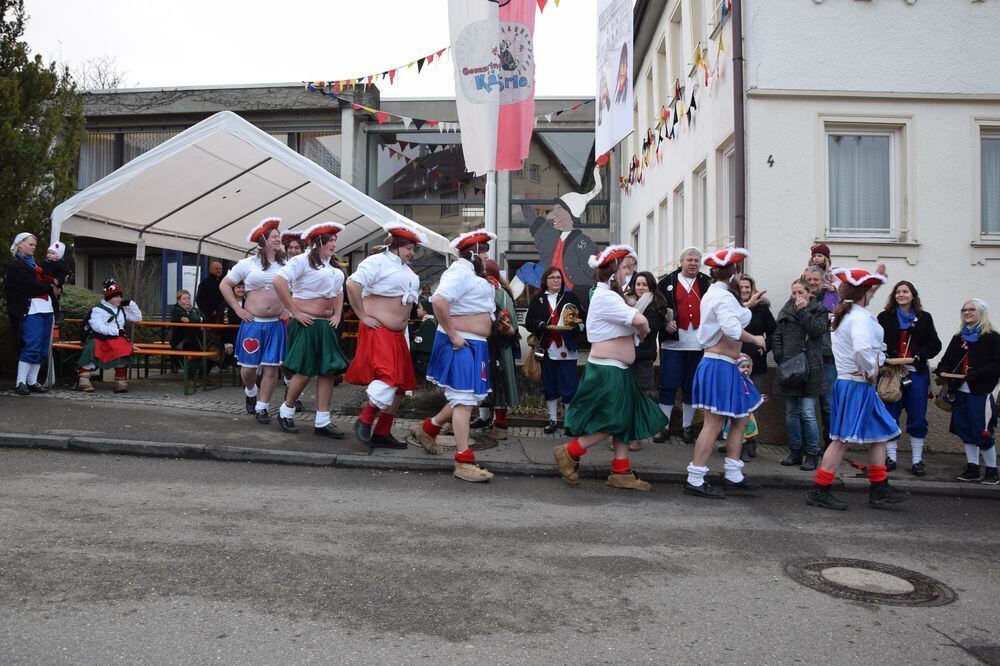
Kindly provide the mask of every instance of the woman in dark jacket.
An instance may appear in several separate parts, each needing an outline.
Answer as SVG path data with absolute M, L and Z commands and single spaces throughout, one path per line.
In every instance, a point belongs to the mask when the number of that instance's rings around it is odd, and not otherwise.
M 743 343 L 742 348 L 742 353 L 750 357 L 753 363 L 753 367 L 750 377 L 751 381 L 760 392 L 764 393 L 764 380 L 767 370 L 766 353 L 772 350 L 772 338 L 776 327 L 776 323 L 770 309 L 770 303 L 767 299 L 763 299 L 758 304 L 750 308 L 751 314 L 750 324 L 743 329 L 753 335 L 763 335 L 767 343 L 766 351 L 761 349 L 752 343 Z M 741 302 L 745 304 L 757 290 L 755 280 L 748 275 L 743 275 L 739 280 Z
M 541 362 L 543 387 L 549 414 L 549 424 L 543 429 L 548 435 L 557 431 L 558 403 L 561 397 L 565 409 L 570 405 L 575 394 L 578 382 L 577 367 L 577 335 L 584 330 L 585 312 L 577 296 L 566 289 L 562 271 L 552 265 L 542 275 L 542 292 L 531 299 L 525 320 L 525 330 L 539 338 L 539 349 L 543 355 Z M 569 320 L 580 320 L 564 328 L 548 328 L 566 326 L 567 305 L 575 308 L 577 315 Z
M 41 364 L 48 358 L 53 321 L 54 278 L 43 274 L 33 257 L 37 244 L 35 236 L 24 231 L 16 236 L 10 248 L 12 258 L 5 269 L 4 292 L 12 337 L 16 342 L 19 359 L 15 392 L 19 395 L 27 395 L 31 393 L 45 393 L 49 389 L 37 383 Z
M 772 353 L 779 367 L 778 378 L 782 377 L 781 366 L 792 361 L 799 353 L 804 353 L 808 370 L 805 381 L 797 385 L 782 385 L 777 378 L 774 384 L 775 391 L 784 397 L 785 420 L 790 453 L 780 464 L 787 466 L 801 465 L 800 470 L 811 471 L 817 468 L 820 451 L 817 418 L 817 399 L 827 391 L 823 370 L 823 337 L 828 328 L 828 317 L 826 311 L 810 292 L 808 284 L 800 279 L 792 283 L 791 297 L 779 312 L 773 339 Z M 805 450 L 805 458 L 803 462 L 803 446 Z
M 988 306 L 980 299 L 971 299 L 963 304 L 961 311 L 961 329 L 951 340 L 935 371 L 939 384 L 947 383 L 954 396 L 951 418 L 950 432 L 958 436 L 965 446 L 968 463 L 965 470 L 957 478 L 962 481 L 994 485 L 999 484 L 995 440 L 995 433 L 997 421 L 996 400 L 993 393 L 1000 378 L 1000 335 L 992 329 L 988 316 Z M 985 466 L 985 473 L 980 477 L 979 457 L 981 453 Z M 943 373 L 963 375 L 962 379 L 940 377 Z
M 914 285 L 905 279 L 895 285 L 884 309 L 876 318 L 883 329 L 887 358 L 914 358 L 914 363 L 903 366 L 907 372 L 902 389 L 902 397 L 899 401 L 886 404 L 887 411 L 899 422 L 903 409 L 907 412 L 906 430 L 910 437 L 912 456 L 911 474 L 922 476 L 927 474 L 922 459 L 924 440 L 929 429 L 926 417 L 930 379 L 927 361 L 941 352 L 942 344 L 935 329 L 931 315 L 922 309 L 918 293 Z M 896 469 L 898 439 L 887 442 L 887 457 L 886 466 L 889 471 Z

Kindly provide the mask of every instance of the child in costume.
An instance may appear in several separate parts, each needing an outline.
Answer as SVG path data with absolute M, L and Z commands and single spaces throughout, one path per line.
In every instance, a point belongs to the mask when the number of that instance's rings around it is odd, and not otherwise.
M 433 306 L 427 298 L 420 298 L 417 307 L 417 315 L 420 320 L 419 326 L 413 335 L 411 342 L 411 349 L 415 372 L 419 380 L 424 380 L 431 353 L 438 324 L 433 312 Z
M 740 354 L 737 360 L 737 367 L 741 375 L 745 378 L 745 382 L 748 382 L 754 366 L 751 358 L 746 354 Z M 743 437 L 743 443 L 745 444 L 759 435 L 758 425 L 755 412 L 751 412 Z M 728 420 L 723 428 L 722 435 L 724 439 L 728 437 L 728 433 L 732 422 Z M 747 457 L 742 451 L 740 459 L 746 462 Z M 726 451 L 725 444 L 720 450 Z M 766 396 L 761 397 L 766 401 Z
M 103 300 L 92 308 L 86 326 L 88 333 L 81 352 L 77 389 L 86 392 L 93 392 L 94 388 L 90 381 L 91 373 L 96 369 L 104 370 L 113 368 L 115 375 L 114 393 L 128 393 L 127 370 L 131 360 L 133 345 L 124 335 L 127 323 L 142 321 L 142 312 L 134 301 L 123 299 L 122 287 L 113 277 L 103 283 Z
M 61 324 L 63 317 L 60 306 L 60 300 L 61 290 L 66 283 L 70 272 L 69 267 L 64 258 L 66 248 L 65 244 L 57 241 L 48 248 L 45 259 L 41 265 L 43 275 L 51 276 L 57 289 L 52 299 L 55 324 Z
M 589 306 L 585 328 L 592 347 L 582 379 L 566 415 L 566 426 L 575 438 L 567 444 L 555 447 L 552 453 L 563 480 L 575 486 L 579 480 L 579 461 L 588 449 L 610 437 L 614 446 L 614 457 L 606 484 L 613 488 L 644 491 L 651 490 L 651 485 L 637 477 L 630 467 L 628 442 L 647 438 L 666 427 L 667 418 L 653 401 L 639 387 L 628 367 L 635 359 L 635 345 L 652 332 L 646 318 L 627 305 L 619 290 L 629 282 L 637 259 L 635 251 L 628 245 L 611 245 L 599 254 L 590 258 L 589 263 L 596 273 L 597 285 Z

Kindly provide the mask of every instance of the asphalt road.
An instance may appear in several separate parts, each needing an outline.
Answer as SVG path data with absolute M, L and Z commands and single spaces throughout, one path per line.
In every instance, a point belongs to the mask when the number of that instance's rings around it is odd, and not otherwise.
M 858 494 L 849 495 L 850 512 L 825 512 L 805 506 L 800 493 L 769 491 L 758 497 L 711 502 L 683 496 L 675 485 L 653 494 L 627 494 L 588 480 L 575 489 L 556 479 L 501 478 L 488 485 L 464 484 L 445 475 L 364 471 L 6 450 L 0 451 L 0 647 L 3 664 L 224 663 L 642 663 L 979 663 L 962 645 L 997 643 L 1000 532 L 995 501 L 921 496 L 893 511 L 869 509 Z M 799 585 L 783 575 L 782 563 L 791 558 L 823 555 L 866 559 L 903 566 L 936 578 L 957 590 L 957 602 L 932 608 L 883 607 L 838 599 Z

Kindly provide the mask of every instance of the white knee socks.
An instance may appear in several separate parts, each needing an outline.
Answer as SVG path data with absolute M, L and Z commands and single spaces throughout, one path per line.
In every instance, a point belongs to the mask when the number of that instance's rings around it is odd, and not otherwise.
M 914 465 L 918 463 L 922 462 L 922 455 L 924 444 L 924 439 L 911 436 L 912 462 Z
M 30 364 L 27 377 L 27 385 L 32 386 L 38 383 L 38 377 L 41 366 L 41 364 Z
M 995 446 L 981 451 L 982 456 L 986 467 L 995 468 L 997 467 L 997 460 L 996 447 Z
M 744 477 L 742 470 L 745 464 L 740 460 L 726 457 L 724 461 L 725 478 L 732 482 L 737 483 L 743 481 Z
M 547 401 L 548 412 L 550 421 L 557 421 L 558 399 L 552 399 Z
M 661 410 L 668 419 L 669 420 L 672 414 L 673 409 L 673 405 L 668 405 L 660 403 L 659 406 Z
M 23 361 L 19 361 L 17 371 L 17 375 L 16 384 L 27 384 L 28 374 L 32 365 Z
M 489 419 L 491 411 L 490 408 L 480 407 L 478 413 L 481 420 L 485 421 Z
M 700 487 L 703 485 L 705 476 L 709 471 L 709 467 L 701 467 L 695 466 L 692 461 L 687 467 L 688 475 L 688 483 L 694 487 Z
M 965 443 L 964 445 L 967 457 L 968 464 L 979 465 L 979 447 L 973 444 Z
M 887 456 L 891 461 L 896 462 L 897 460 L 897 456 L 898 440 L 892 440 L 887 442 L 886 448 L 887 452 Z
M 682 407 L 683 411 L 682 428 L 688 428 L 692 426 L 695 411 L 694 406 L 683 402 Z

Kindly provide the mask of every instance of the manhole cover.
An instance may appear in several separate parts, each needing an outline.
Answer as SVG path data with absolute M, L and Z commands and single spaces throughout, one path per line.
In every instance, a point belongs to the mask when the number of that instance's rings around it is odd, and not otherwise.
M 869 603 L 888 605 L 923 606 L 938 606 L 950 603 L 958 597 L 953 590 L 942 583 L 917 572 L 876 562 L 841 558 L 803 558 L 790 561 L 784 565 L 785 573 L 794 580 L 809 587 L 836 597 Z
M 471 439 L 470 448 L 474 451 L 481 451 L 497 447 L 498 445 L 498 440 L 479 434 L 474 434 L 469 438 Z M 443 452 L 452 452 L 456 450 L 456 446 L 455 439 L 453 434 L 440 434 L 437 438 L 438 444 Z M 408 442 L 414 446 L 419 446 L 412 437 L 408 437 Z

